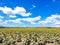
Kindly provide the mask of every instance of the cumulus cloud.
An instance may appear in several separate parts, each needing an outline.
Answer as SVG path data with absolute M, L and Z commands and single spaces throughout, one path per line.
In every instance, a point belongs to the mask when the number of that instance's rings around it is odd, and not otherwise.
M 43 27 L 60 27 L 60 15 L 59 15 L 55 14 L 57 15 L 52 15 L 48 17 L 44 20 L 41 20 L 41 16 L 39 16 L 32 18 L 20 18 L 13 20 L 8 20 L 8 22 L 10 22 L 22 24 L 23 23 L 24 25 L 24 21 L 25 21 L 32 24 L 33 25 Z M 37 21 L 39 22 L 36 22 Z
M 0 15 L 0 26 L 3 25 L 7 24 L 7 21 L 3 19 L 6 17 Z
M 5 17 L 1 16 L 0 17 L 0 26 L 3 22 L 3 20 L 1 20 Z
M 10 18 L 16 18 L 16 16 L 14 15 L 9 15 Z
M 60 15 L 51 15 L 51 16 L 46 18 L 45 20 L 40 22 L 41 23 L 50 23 L 48 22 L 52 23 L 50 22 L 56 22 L 60 21 Z M 59 19 L 59 20 L 58 21 L 58 19 Z
M 0 26 L 3 25 L 7 24 L 7 21 L 2 21 L 4 20 L 0 19 Z
M 49 26 L 50 24 L 51 28 L 53 26 L 54 27 L 58 27 L 59 26 L 60 28 L 60 15 L 55 14 L 57 15 L 52 15 L 46 18 L 45 20 L 39 21 L 39 24 L 44 24 Z
M 41 19 L 41 16 L 38 16 L 34 18 L 22 18 L 22 21 L 26 21 L 31 23 L 32 24 L 36 24 L 35 21 L 37 21 Z
M 7 22 L 10 22 L 22 24 L 21 19 L 19 17 L 18 19 L 12 20 L 7 20 Z
M 23 16 L 30 16 L 32 14 L 30 12 L 26 13 L 26 9 L 22 7 L 18 7 L 18 6 L 13 9 L 10 8 L 5 6 L 6 7 L 0 7 L 0 10 L 5 14 L 9 15 L 13 15 L 17 14 Z
M 24 21 L 28 22 L 32 24 L 36 24 L 35 20 L 36 21 L 39 21 L 41 17 L 42 16 L 36 16 L 38 17 L 30 18 L 19 18 L 12 20 L 8 20 L 4 21 L 7 23 L 10 22 L 15 23 L 24 24 L 23 21 Z
M 33 17 L 22 18 L 10 19 L 3 21 L 5 20 L 0 19 L 0 24 L 2 25 L 6 24 L 7 25 L 10 23 L 18 25 L 16 24 L 22 24 L 26 26 L 27 26 L 25 22 L 30 23 L 30 25 L 28 25 L 34 27 L 35 26 L 36 27 L 60 27 L 60 15 L 56 14 L 54 15 L 52 15 L 48 17 L 45 18 L 47 19 L 41 20 L 41 16 Z M 2 17 L 1 15 L 0 17 Z M 12 16 L 12 18 L 13 18 L 13 17 Z M 11 25 L 10 24 L 10 26 L 11 26 Z M 34 26 L 33 26 L 33 25 L 34 25 Z

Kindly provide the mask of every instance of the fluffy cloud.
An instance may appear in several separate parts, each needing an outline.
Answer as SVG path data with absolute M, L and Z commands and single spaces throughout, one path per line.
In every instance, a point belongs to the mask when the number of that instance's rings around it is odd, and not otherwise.
M 10 23 L 14 24 L 12 25 L 17 24 L 15 25 L 19 24 L 17 25 L 21 24 L 27 26 L 25 22 L 30 23 L 29 27 L 30 26 L 35 27 L 60 27 L 60 15 L 59 15 L 55 14 L 57 15 L 52 15 L 48 17 L 44 20 L 41 20 L 41 16 L 38 16 L 33 18 L 27 17 L 29 18 L 19 18 L 6 20 L 5 21 L 1 19 L 0 19 L 0 25 L 8 25 Z M 2 18 L 2 16 L 0 16 L 0 18 Z M 13 18 L 13 17 L 12 16 L 12 18 Z M 10 24 L 10 26 L 11 26 L 11 25 Z
M 55 14 L 57 15 L 52 15 L 48 17 L 44 20 L 43 21 L 39 21 L 39 24 L 49 25 L 48 26 L 50 25 L 52 27 L 58 27 L 59 26 L 60 28 L 60 15 Z
M 7 20 L 7 22 L 11 22 L 15 23 L 24 24 L 21 22 L 25 21 L 28 22 L 32 24 L 37 24 L 34 22 L 40 20 L 41 16 L 36 16 L 38 17 L 30 18 L 20 18 L 13 20 Z
M 1 20 L 5 17 L 1 16 L 0 17 L 0 26 L 2 24 L 3 20 Z
M 14 15 L 9 15 L 10 18 L 16 18 L 16 16 Z
M 13 20 L 7 20 L 7 22 L 19 23 L 20 25 L 22 23 L 20 18 Z
M 31 25 L 34 25 L 38 27 L 38 26 L 43 27 L 60 27 L 60 15 L 52 15 L 48 17 L 44 20 L 41 20 L 41 16 L 39 16 L 32 18 L 19 18 L 15 20 L 8 20 L 8 22 L 19 23 L 20 24 L 24 24 L 23 20 L 24 21 L 25 21 L 29 23 L 31 23 Z M 38 21 L 40 22 L 35 22 Z
M 0 26 L 3 25 L 7 24 L 7 21 L 2 21 L 4 20 L 0 19 Z
M 37 21 L 41 19 L 41 16 L 38 16 L 34 18 L 22 18 L 22 21 L 26 21 L 31 23 L 32 24 L 36 24 L 35 21 Z
M 12 15 L 13 14 L 13 10 L 11 8 L 4 6 L 6 7 L 0 7 L 0 9 L 4 14 L 8 14 Z
M 50 23 L 55 22 L 53 23 L 58 22 L 60 21 L 60 15 L 51 15 L 51 16 L 46 18 L 44 21 L 40 21 L 40 23 Z
M 21 7 L 16 7 L 13 9 L 10 8 L 5 6 L 6 7 L 0 7 L 0 10 L 5 14 L 9 15 L 13 15 L 18 14 L 22 16 L 30 16 L 31 14 L 29 11 L 27 14 L 25 8 Z

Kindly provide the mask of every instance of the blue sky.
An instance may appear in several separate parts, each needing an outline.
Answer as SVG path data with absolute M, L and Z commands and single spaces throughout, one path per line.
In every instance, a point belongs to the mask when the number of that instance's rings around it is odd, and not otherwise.
M 60 0 L 0 0 L 0 26 L 13 27 L 60 27 Z

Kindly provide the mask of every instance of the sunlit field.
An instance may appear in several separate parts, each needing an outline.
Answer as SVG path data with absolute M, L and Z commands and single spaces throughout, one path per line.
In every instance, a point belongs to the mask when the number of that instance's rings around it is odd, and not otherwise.
M 49 28 L 0 28 L 0 45 L 60 45 L 60 28 L 51 28 L 47 27 Z

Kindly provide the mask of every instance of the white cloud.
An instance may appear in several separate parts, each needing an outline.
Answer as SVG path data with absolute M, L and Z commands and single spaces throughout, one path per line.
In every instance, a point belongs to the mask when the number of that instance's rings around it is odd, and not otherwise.
M 0 19 L 5 18 L 2 16 L 0 16 Z
M 37 6 L 33 5 L 32 4 L 33 8 L 34 8 Z
M 5 6 L 6 7 L 0 7 L 0 10 L 5 14 L 9 15 L 13 15 L 18 14 L 22 16 L 30 16 L 31 14 L 29 11 L 27 14 L 25 8 L 21 7 L 16 7 L 13 9 L 10 8 Z
M 60 21 L 58 21 L 56 22 L 54 23 L 60 25 Z
M 0 14 L 0 26 L 3 25 L 7 24 L 8 23 L 4 20 L 4 16 L 1 16 Z
M 23 16 L 27 16 L 31 15 L 30 11 L 29 13 L 19 13 Z
M 4 20 L 0 19 L 0 26 L 3 25 L 7 24 L 7 21 L 2 21 Z
M 12 20 L 7 20 L 7 22 L 10 22 L 22 24 L 21 19 L 19 17 L 18 19 Z
M 36 5 L 33 4 L 31 8 L 28 10 L 32 10 L 32 9 L 36 8 Z
M 46 23 L 53 22 L 57 22 L 58 20 L 59 18 L 60 20 L 60 15 L 51 15 L 51 16 L 46 18 L 45 20 L 40 22 L 41 23 Z
M 11 8 L 4 6 L 6 7 L 0 7 L 0 9 L 4 14 L 8 14 L 12 15 L 13 14 L 13 10 Z
M 27 14 L 25 8 L 21 7 L 16 7 L 14 10 L 14 14 L 19 14 L 23 16 L 30 16 L 31 14 L 29 11 Z
M 0 24 L 3 25 L 8 25 L 10 23 L 14 24 L 12 25 L 17 24 L 15 25 L 19 24 L 19 25 L 22 24 L 26 26 L 27 26 L 25 23 L 26 22 L 31 24 L 28 26 L 36 27 L 60 27 L 60 15 L 56 14 L 54 15 L 52 15 L 48 17 L 47 16 L 45 20 L 41 20 L 41 16 L 38 16 L 33 18 L 27 17 L 29 18 L 19 18 L 6 20 L 5 21 L 1 19 L 0 20 Z M 15 18 L 13 16 L 10 17 Z M 1 16 L 0 15 L 0 17 L 1 17 Z M 10 26 L 11 26 L 11 25 L 10 24 Z M 20 26 L 18 26 L 18 27 L 19 27 Z
M 16 18 L 16 16 L 14 15 L 9 15 L 10 18 Z
M 22 18 L 22 21 L 26 21 L 31 23 L 32 24 L 36 24 L 35 21 L 37 21 L 41 19 L 41 16 L 38 16 L 34 18 Z
M 59 26 L 60 28 L 60 15 L 55 14 L 57 15 L 52 15 L 46 18 L 45 20 L 39 21 L 39 24 L 49 25 L 48 26 L 50 25 L 51 27 L 54 26 L 54 27 Z
M 30 18 L 19 18 L 12 20 L 8 20 L 4 21 L 7 23 L 10 22 L 15 23 L 24 24 L 23 21 L 24 21 L 28 22 L 32 24 L 36 24 L 35 20 L 36 21 L 39 21 L 41 17 L 42 16 L 36 16 L 38 17 Z
M 29 25 L 33 24 L 32 25 L 43 27 L 60 27 L 60 15 L 55 14 L 57 15 L 52 15 L 48 17 L 44 20 L 41 20 L 41 16 L 39 16 L 32 18 L 20 18 L 13 20 L 8 20 L 8 22 L 19 23 L 20 24 L 24 24 L 23 20 L 24 21 L 25 21 L 32 24 Z M 35 21 L 40 21 L 38 22 Z

